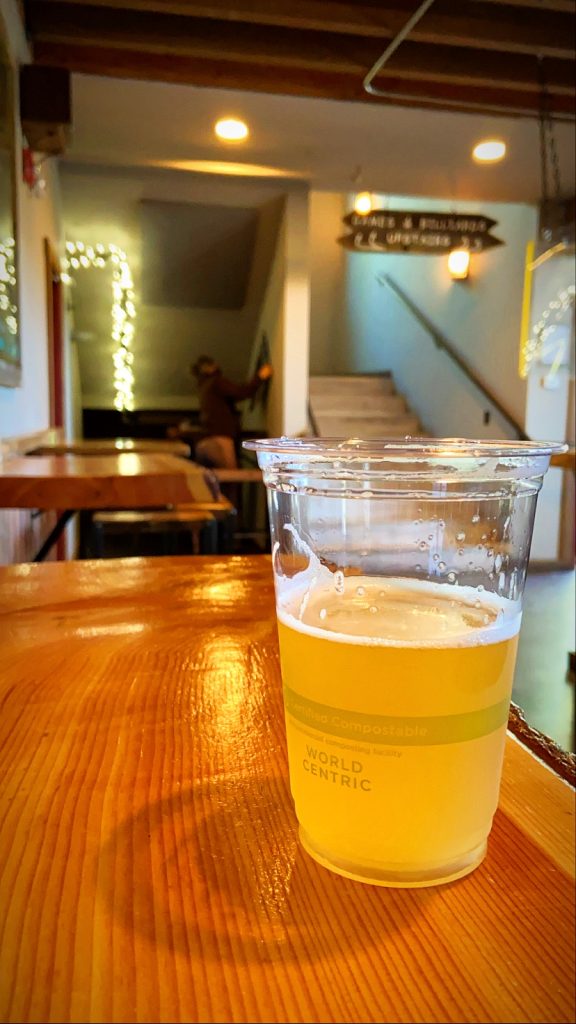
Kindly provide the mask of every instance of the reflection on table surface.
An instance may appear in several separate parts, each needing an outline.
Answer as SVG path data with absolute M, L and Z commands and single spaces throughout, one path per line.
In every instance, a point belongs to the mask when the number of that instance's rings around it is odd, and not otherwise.
M 190 452 L 190 446 L 182 441 L 171 439 L 140 438 L 121 437 L 117 438 L 81 439 L 39 445 L 26 454 L 33 456 L 65 454 L 88 455 L 101 455 L 125 452 L 171 454 L 188 456 Z
M 572 1021 L 574 1016 L 574 803 L 572 790 L 513 739 L 508 739 L 501 800 L 485 862 L 468 878 L 437 889 L 391 890 L 350 882 L 319 867 L 300 848 L 288 785 L 271 566 L 267 556 L 239 558 L 166 558 L 12 566 L 0 570 L 0 700 L 4 709 L 0 720 L 0 918 L 3 922 L 0 1014 L 3 1020 L 406 1021 Z

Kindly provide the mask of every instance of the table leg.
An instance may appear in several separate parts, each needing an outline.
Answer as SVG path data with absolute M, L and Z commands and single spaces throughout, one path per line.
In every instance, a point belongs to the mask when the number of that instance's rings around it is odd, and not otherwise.
M 54 527 L 40 548 L 33 560 L 35 562 L 43 561 L 53 545 L 54 545 L 62 533 L 68 522 L 75 513 L 75 510 L 65 510 L 60 515 Z

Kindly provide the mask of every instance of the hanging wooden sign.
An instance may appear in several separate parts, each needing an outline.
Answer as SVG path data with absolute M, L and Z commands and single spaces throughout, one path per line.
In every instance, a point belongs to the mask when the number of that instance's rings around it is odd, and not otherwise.
M 482 215 L 411 211 L 372 210 L 369 214 L 363 215 L 352 213 L 343 218 L 344 223 L 353 230 L 350 234 L 339 237 L 337 241 L 346 248 L 355 251 L 371 252 L 422 253 L 436 254 L 447 253 L 454 249 L 467 248 L 473 254 L 504 244 L 502 240 L 490 234 L 490 229 L 498 223 Z

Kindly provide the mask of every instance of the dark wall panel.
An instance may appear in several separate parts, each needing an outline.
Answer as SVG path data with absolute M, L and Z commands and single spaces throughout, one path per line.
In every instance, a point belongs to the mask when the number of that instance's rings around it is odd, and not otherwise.
M 258 210 L 230 206 L 150 201 L 141 201 L 142 251 L 142 297 L 145 304 L 162 306 L 213 309 L 241 309 L 245 302 L 256 237 Z

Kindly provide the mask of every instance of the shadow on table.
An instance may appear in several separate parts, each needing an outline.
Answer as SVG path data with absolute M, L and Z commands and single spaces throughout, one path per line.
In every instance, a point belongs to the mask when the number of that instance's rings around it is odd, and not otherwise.
M 328 872 L 307 855 L 299 844 L 292 804 L 284 777 L 257 780 L 236 778 L 200 784 L 147 807 L 119 826 L 103 849 L 99 869 L 99 889 L 111 905 L 112 914 L 151 942 L 190 956 L 240 962 L 271 962 L 294 959 L 312 961 L 379 943 L 385 933 L 411 929 L 427 900 L 434 896 L 434 889 L 397 890 L 360 884 Z

